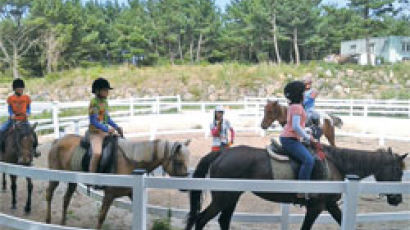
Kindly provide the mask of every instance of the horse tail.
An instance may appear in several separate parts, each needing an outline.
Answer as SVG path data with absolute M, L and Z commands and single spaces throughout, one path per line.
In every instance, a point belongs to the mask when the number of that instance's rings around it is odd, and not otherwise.
M 330 117 L 332 121 L 334 126 L 340 129 L 343 125 L 343 122 L 341 118 L 335 115 L 331 114 L 329 114 L 329 118 Z
M 200 190 L 192 190 L 189 195 L 190 197 L 190 210 L 188 214 L 187 221 L 187 225 L 185 229 L 188 230 L 192 228 L 194 224 L 201 209 L 201 197 L 202 191 Z M 210 152 L 200 160 L 194 172 L 192 177 L 195 178 L 205 178 L 208 172 L 212 162 L 220 155 L 220 152 Z

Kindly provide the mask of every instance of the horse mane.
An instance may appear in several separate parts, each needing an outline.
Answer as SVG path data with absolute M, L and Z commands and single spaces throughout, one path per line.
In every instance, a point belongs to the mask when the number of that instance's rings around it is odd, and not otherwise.
M 380 166 L 394 161 L 394 154 L 391 153 L 391 151 L 384 149 L 378 149 L 375 151 L 360 150 L 354 149 L 336 147 L 327 145 L 323 145 L 323 147 L 328 156 L 330 161 L 334 164 L 342 174 L 355 174 L 362 178 L 371 175 L 378 170 Z
M 127 158 L 132 161 L 141 162 L 145 162 L 152 161 L 155 156 L 154 152 L 158 151 L 158 147 L 161 140 L 148 141 L 138 141 L 138 142 L 126 140 L 119 139 L 118 143 L 120 148 L 125 156 Z

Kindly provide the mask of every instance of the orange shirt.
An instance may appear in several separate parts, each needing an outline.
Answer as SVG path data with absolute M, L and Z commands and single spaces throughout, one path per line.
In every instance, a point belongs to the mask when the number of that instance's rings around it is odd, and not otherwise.
M 303 130 L 305 127 L 306 117 L 307 117 L 303 107 L 301 104 L 292 104 L 288 107 L 287 116 L 287 123 L 284 128 L 280 136 L 283 137 L 288 137 L 295 138 L 299 139 L 300 137 L 292 127 L 292 118 L 294 115 L 298 115 L 301 117 L 300 120 L 300 126 Z
M 18 96 L 14 94 L 10 96 L 9 96 L 7 100 L 7 103 L 10 105 L 16 120 L 25 120 L 27 115 L 26 113 L 27 109 L 30 105 L 31 104 L 31 100 L 29 96 L 28 95 L 24 95 Z

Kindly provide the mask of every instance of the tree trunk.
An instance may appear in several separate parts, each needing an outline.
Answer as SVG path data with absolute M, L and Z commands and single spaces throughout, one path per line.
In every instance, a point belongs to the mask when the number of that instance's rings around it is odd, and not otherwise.
M 182 62 L 183 58 L 182 50 L 181 43 L 181 35 L 179 35 L 178 40 L 178 47 L 180 59 Z
M 276 13 L 274 13 L 272 19 L 271 24 L 272 22 L 273 30 L 273 38 L 274 46 L 276 57 L 277 63 L 280 64 L 281 64 L 281 59 L 278 46 L 277 35 L 277 30 L 276 17 Z
M 191 37 L 190 46 L 190 52 L 189 50 L 190 54 L 190 60 L 192 64 L 194 62 L 193 51 L 194 45 L 194 41 Z
M 297 34 L 298 32 L 296 26 L 293 31 L 293 44 L 295 53 L 295 57 L 296 65 L 299 65 L 300 63 L 300 57 L 298 45 L 298 39 Z
M 291 44 L 289 50 L 289 59 L 290 63 L 294 63 L 293 50 L 293 44 Z
M 200 31 L 200 34 L 197 47 L 196 61 L 199 62 L 200 62 L 200 57 L 201 59 L 200 55 L 201 49 L 202 38 L 202 34 Z
M 15 79 L 19 78 L 18 65 L 18 53 L 16 44 L 13 43 L 12 45 L 13 47 L 13 59 L 12 64 L 13 78 Z
M 369 13 L 369 3 L 370 2 L 366 1 L 366 4 L 364 8 L 364 12 L 365 26 L 366 27 L 365 32 L 365 45 L 366 49 L 367 63 L 365 64 L 370 65 L 371 65 L 371 57 L 370 48 L 369 39 L 370 41 L 369 34 L 369 27 L 368 23 Z

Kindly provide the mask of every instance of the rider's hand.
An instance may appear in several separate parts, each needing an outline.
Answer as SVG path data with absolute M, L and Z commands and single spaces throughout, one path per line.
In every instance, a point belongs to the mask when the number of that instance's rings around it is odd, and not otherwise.
M 108 133 L 110 134 L 114 134 L 115 133 L 115 129 L 111 128 L 109 128 Z
M 11 120 L 15 120 L 16 119 L 16 115 L 14 114 L 12 115 L 11 116 Z
M 116 131 L 117 131 L 118 134 L 122 137 L 123 137 L 123 131 L 122 127 L 117 127 Z
M 310 138 L 310 142 L 312 143 L 316 143 L 319 141 L 316 139 L 311 135 Z

